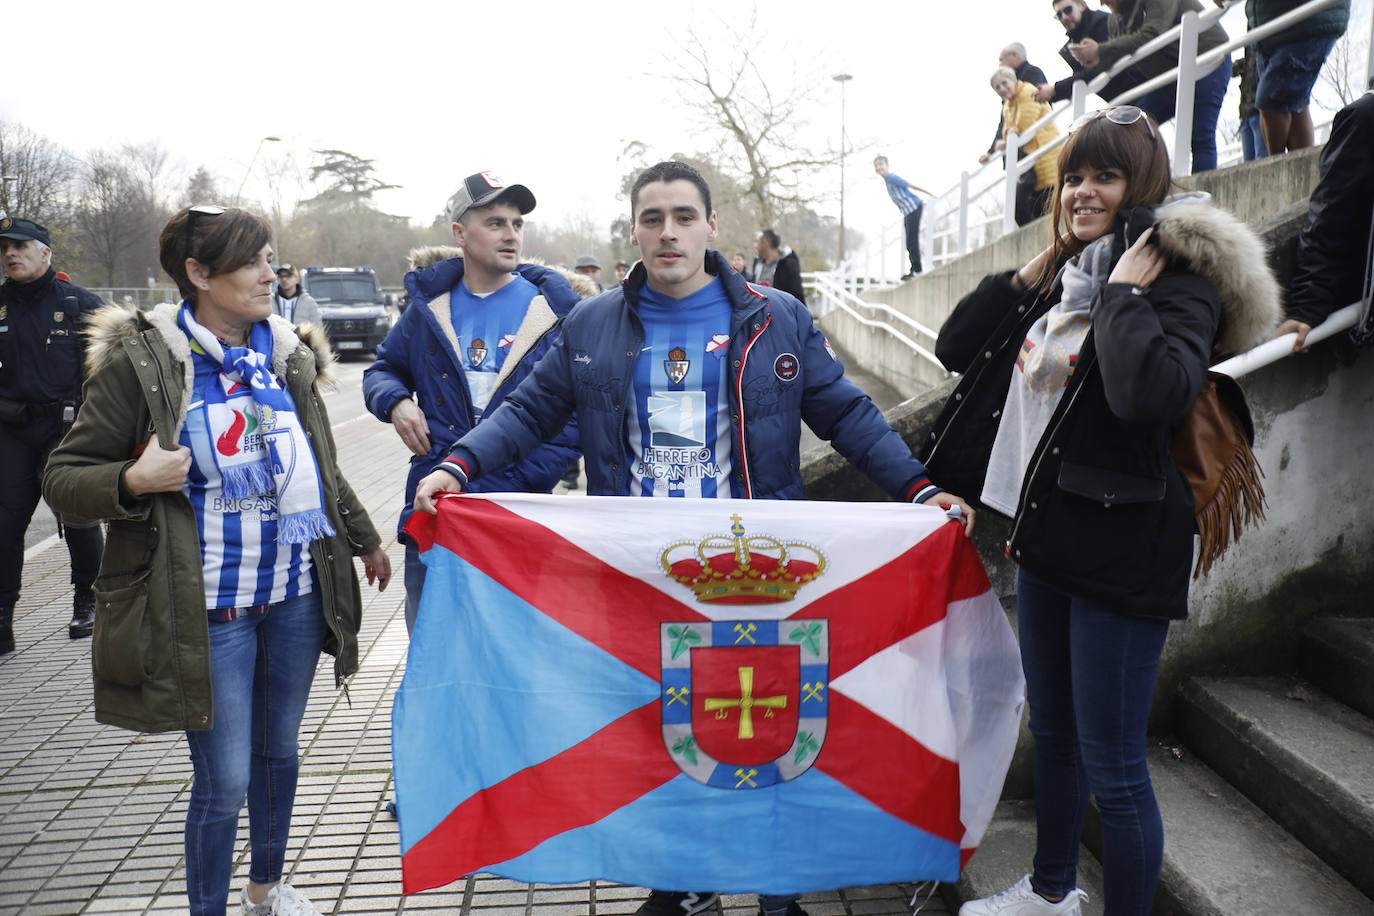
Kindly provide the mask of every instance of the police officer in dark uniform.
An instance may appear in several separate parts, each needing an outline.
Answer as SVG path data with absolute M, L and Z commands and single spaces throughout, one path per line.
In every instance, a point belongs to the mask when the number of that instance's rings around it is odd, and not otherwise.
M 57 276 L 51 265 L 50 235 L 44 227 L 27 219 L 0 217 L 0 260 L 7 280 L 0 287 L 0 480 L 0 640 L 0 655 L 14 650 L 13 614 L 20 592 L 24 551 L 24 535 L 40 498 L 40 480 L 47 458 L 71 424 L 80 405 L 85 349 L 81 330 L 87 313 L 103 304 L 96 295 Z M 78 638 L 92 635 L 95 603 L 92 587 L 97 575 L 103 543 L 98 523 L 63 517 L 62 526 L 71 559 L 71 581 L 75 588 L 69 637 Z

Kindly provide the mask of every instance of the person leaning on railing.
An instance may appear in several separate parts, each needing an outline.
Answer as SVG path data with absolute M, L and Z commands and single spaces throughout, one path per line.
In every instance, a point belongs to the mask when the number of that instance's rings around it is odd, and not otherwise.
M 1071 54 L 1083 65 L 1107 70 L 1151 40 L 1180 24 L 1184 12 L 1201 12 L 1203 8 L 1197 0 L 1103 0 L 1103 5 L 1112 10 L 1108 25 L 1109 40 L 1101 43 L 1088 37 L 1070 47 Z M 1196 82 L 1191 130 L 1192 173 L 1215 169 L 1217 165 L 1216 126 L 1231 73 L 1231 62 L 1228 54 L 1209 72 L 1200 76 Z M 1176 83 L 1171 83 L 1141 97 L 1136 104 L 1161 123 L 1175 117 Z M 1175 42 L 1134 64 L 1145 81 L 1179 66 L 1179 43 Z M 1197 46 L 1199 56 L 1224 44 L 1229 38 L 1218 22 L 1198 34 Z
M 1050 105 L 1035 100 L 1035 86 L 1028 82 L 1016 80 L 1014 71 L 1007 67 L 999 67 L 990 78 L 991 87 L 1003 100 L 1004 136 L 1015 132 L 1022 138 L 1030 127 L 1049 113 Z M 1043 155 L 1033 163 L 1033 171 L 1021 175 L 1017 183 L 1015 206 L 1015 219 L 1018 226 L 1024 225 L 1043 215 L 1057 179 L 1057 169 L 1055 157 Z M 1029 155 L 1059 136 L 1058 129 L 1051 123 L 1046 123 L 1032 136 L 1023 142 L 1021 156 Z M 998 140 L 997 149 L 1005 148 L 1005 140 Z
M 1374 129 L 1374 87 L 1337 113 L 1333 119 L 1330 137 L 1320 156 L 1320 179 L 1311 196 L 1307 220 L 1298 237 L 1294 271 L 1290 281 L 1286 318 L 1275 336 L 1297 331 L 1294 350 L 1305 350 L 1307 333 L 1333 312 L 1368 294 L 1374 212 Z M 1366 335 L 1370 315 L 1366 306 L 1365 315 Z

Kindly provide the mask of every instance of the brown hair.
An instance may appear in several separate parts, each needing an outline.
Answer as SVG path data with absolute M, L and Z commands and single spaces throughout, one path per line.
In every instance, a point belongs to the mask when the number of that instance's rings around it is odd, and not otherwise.
M 1036 285 L 1043 292 L 1048 292 L 1063 262 L 1082 251 L 1086 244 L 1074 237 L 1065 224 L 1062 206 L 1062 193 L 1067 173 L 1088 168 L 1111 169 L 1120 172 L 1127 184 L 1120 210 L 1142 206 L 1153 207 L 1161 203 L 1175 187 L 1170 171 L 1168 153 L 1158 127 L 1149 113 L 1142 113 L 1140 119 L 1130 124 L 1119 124 L 1104 116 L 1092 117 L 1070 134 L 1060 150 L 1058 161 L 1058 176 L 1051 204 L 1051 230 L 1054 235 L 1052 258 Z
M 264 245 L 270 242 L 272 235 L 271 225 L 263 216 L 241 208 L 225 208 L 219 213 L 199 212 L 193 207 L 186 207 L 174 215 L 159 234 L 159 256 L 162 267 L 176 283 L 182 297 L 193 307 L 197 300 L 197 289 L 187 275 L 185 264 L 187 258 L 191 258 L 203 265 L 210 277 L 234 271 L 252 262 Z

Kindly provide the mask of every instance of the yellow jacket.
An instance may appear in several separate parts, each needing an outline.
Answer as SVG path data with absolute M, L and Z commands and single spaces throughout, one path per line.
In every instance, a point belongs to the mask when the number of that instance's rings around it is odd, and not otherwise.
M 1028 82 L 1019 81 L 1012 99 L 1005 101 L 1003 107 L 1004 137 L 1014 130 L 1023 137 L 1026 129 L 1050 112 L 1050 104 L 1038 102 L 1034 99 L 1035 86 Z M 1048 153 L 1035 162 L 1036 189 L 1053 188 L 1057 182 L 1057 154 Z M 1051 123 L 1040 128 L 1032 139 L 1023 145 L 1018 153 L 1018 161 L 1059 136 L 1059 130 Z

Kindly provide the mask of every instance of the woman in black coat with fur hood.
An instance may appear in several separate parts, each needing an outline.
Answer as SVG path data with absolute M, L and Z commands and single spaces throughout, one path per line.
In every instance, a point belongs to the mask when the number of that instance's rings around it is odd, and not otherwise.
M 963 916 L 1080 913 L 1076 868 L 1081 828 L 1090 794 L 1097 798 L 1102 819 L 1106 913 L 1148 914 L 1162 860 L 1163 830 L 1145 762 L 1148 710 L 1169 620 L 1185 617 L 1195 527 L 1192 491 L 1169 453 L 1173 433 L 1196 399 L 1214 357 L 1262 342 L 1279 320 L 1278 287 L 1265 266 L 1264 247 L 1249 230 L 1198 192 L 1174 192 L 1164 140 L 1149 115 L 1126 105 L 1098 112 L 1076 125 L 1060 152 L 1051 245 L 1018 271 L 990 275 L 956 307 L 939 335 L 936 351 L 945 366 L 964 375 L 937 423 L 923 458 L 934 477 L 1014 520 L 1006 552 L 1019 566 L 1016 602 L 1033 737 L 1038 838 L 1033 872 L 1002 894 L 964 904 Z

